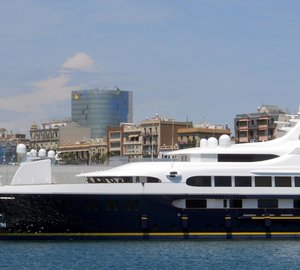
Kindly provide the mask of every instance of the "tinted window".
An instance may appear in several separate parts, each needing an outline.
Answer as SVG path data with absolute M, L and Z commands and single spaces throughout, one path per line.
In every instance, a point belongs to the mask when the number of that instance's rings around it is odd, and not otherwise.
M 275 186 L 278 187 L 291 187 L 291 177 L 279 176 L 281 177 L 275 177 Z
M 192 186 L 211 186 L 211 177 L 209 176 L 193 176 L 195 177 L 191 177 L 187 179 L 186 184 Z
M 300 200 L 299 199 L 295 199 L 294 202 L 294 208 L 300 208 Z
M 269 176 L 256 176 L 255 179 L 255 186 L 258 187 L 271 187 L 272 185 L 271 177 Z
M 250 162 L 266 160 L 272 159 L 277 157 L 279 156 L 268 154 L 254 154 L 256 155 L 250 154 L 219 154 L 218 157 L 218 161 L 221 162 Z M 242 135 L 239 137 L 243 137 Z
M 242 200 L 240 199 L 234 199 L 230 200 L 230 208 L 242 208 Z
M 224 187 L 231 186 L 231 176 L 215 176 L 215 186 L 218 187 Z
M 295 179 L 295 187 L 300 187 L 300 177 L 296 176 Z
M 278 208 L 278 200 L 274 199 L 258 199 L 258 208 Z
M 157 183 L 162 182 L 157 178 L 151 177 L 147 177 L 147 183 Z
M 187 200 L 186 201 L 186 208 L 206 208 L 207 206 L 207 201 L 204 199 L 189 199 Z
M 236 176 L 235 179 L 235 186 L 238 187 L 251 187 L 251 177 L 249 176 Z

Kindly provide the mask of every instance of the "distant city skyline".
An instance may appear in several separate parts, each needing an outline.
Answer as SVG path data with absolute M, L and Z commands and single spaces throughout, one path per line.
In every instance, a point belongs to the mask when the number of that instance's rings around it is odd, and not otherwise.
M 277 105 L 284 110 L 297 114 L 300 102 L 297 98 L 300 86 L 299 72 L 300 66 L 300 2 L 296 0 L 276 1 L 271 0 L 231 1 L 197 0 L 183 1 L 177 0 L 155 1 L 119 0 L 110 1 L 93 0 L 83 3 L 77 0 L 71 1 L 21 1 L 13 0 L 1 2 L 0 17 L 0 33 L 2 41 L 0 45 L 0 127 L 16 133 L 28 133 L 32 122 L 43 123 L 53 119 L 71 118 L 71 91 L 89 89 L 119 89 L 133 92 L 133 121 L 139 122 L 156 114 L 181 121 L 188 119 L 194 123 L 207 122 L 224 125 L 229 122 L 229 126 L 233 131 L 233 120 L 236 114 L 254 112 L 261 104 Z

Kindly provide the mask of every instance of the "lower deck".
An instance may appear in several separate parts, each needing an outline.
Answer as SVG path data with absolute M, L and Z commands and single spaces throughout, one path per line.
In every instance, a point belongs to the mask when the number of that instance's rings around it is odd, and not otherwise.
M 94 239 L 109 239 L 140 238 L 144 239 L 161 238 L 181 238 L 185 239 L 202 238 L 257 238 L 300 237 L 300 209 L 298 203 L 299 197 L 279 197 L 261 196 L 256 198 L 225 195 L 207 198 L 203 195 L 82 195 L 62 194 L 58 195 L 48 194 L 24 194 L 20 195 L 8 194 L 0 195 L 0 239 L 60 239 L 64 238 L 79 239 L 83 238 Z M 252 200 L 258 203 L 245 204 L 243 200 Z M 219 202 L 213 205 L 212 200 Z M 249 204 L 256 207 L 248 208 Z

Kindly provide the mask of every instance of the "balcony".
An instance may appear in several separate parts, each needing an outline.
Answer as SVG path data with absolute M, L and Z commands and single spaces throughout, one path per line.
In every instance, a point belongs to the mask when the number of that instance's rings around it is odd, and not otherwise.
M 141 145 L 142 144 L 142 140 L 137 141 L 133 141 L 127 140 L 123 142 L 123 145 Z
M 143 132 L 142 135 L 143 137 L 147 137 L 158 136 L 158 133 L 156 132 L 152 132 L 146 131 L 148 132 Z
M 109 141 L 112 142 L 119 142 L 122 140 L 119 138 L 110 138 Z
M 260 142 L 264 141 L 268 141 L 269 139 L 270 138 L 266 135 L 262 136 L 259 136 L 259 140 Z
M 146 142 L 142 144 L 145 146 L 158 145 L 158 143 L 154 141 L 152 142 L 146 141 Z
M 240 137 L 239 139 L 238 137 L 238 142 L 241 143 L 247 143 L 248 141 L 248 137 Z
M 123 155 L 142 155 L 142 150 L 131 150 L 127 151 L 125 151 L 124 150 Z
M 247 126 L 240 126 L 238 127 L 238 131 L 244 131 L 249 130 L 248 124 Z

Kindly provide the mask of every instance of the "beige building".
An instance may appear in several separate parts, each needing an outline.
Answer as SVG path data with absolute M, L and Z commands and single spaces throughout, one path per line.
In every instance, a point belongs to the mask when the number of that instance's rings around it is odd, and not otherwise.
M 34 123 L 30 130 L 30 134 L 31 148 L 38 150 L 42 148 L 48 150 L 52 150 L 56 151 L 60 146 L 65 145 L 74 144 L 79 141 L 85 141 L 89 140 L 91 135 L 90 128 L 82 127 L 78 126 L 75 122 L 69 121 L 56 121 L 51 122 L 47 123 L 43 123 L 40 128 Z
M 107 128 L 107 150 L 111 156 L 126 156 L 130 159 L 131 158 L 142 158 L 142 129 L 140 125 L 136 125 L 131 123 L 123 123 L 117 128 L 113 128 L 111 127 Z
M 134 158 L 141 158 L 142 156 L 143 149 L 142 128 L 140 125 L 130 124 L 124 124 L 123 127 L 123 142 L 122 151 L 124 156 L 128 156 L 129 159 Z
M 211 137 L 214 137 L 218 139 L 221 135 L 226 134 L 230 136 L 231 131 L 227 127 L 203 124 L 203 125 L 199 124 L 201 125 L 195 125 L 194 127 L 190 128 L 182 128 L 178 130 L 178 138 L 179 148 L 181 149 L 193 147 L 199 147 L 200 145 L 200 140 L 203 138 L 207 139 Z
M 160 152 L 178 149 L 178 129 L 185 127 L 192 127 L 192 122 L 180 122 L 166 118 L 162 118 L 157 115 L 157 116 L 151 119 L 146 119 L 139 125 L 124 123 L 118 128 L 107 128 L 107 151 L 113 156 L 127 156 L 129 159 L 134 158 L 155 158 L 159 156 Z
M 184 122 L 176 121 L 172 119 L 164 118 L 157 115 L 153 118 L 147 119 L 141 123 L 143 139 L 143 157 L 158 157 L 161 152 L 179 149 L 178 144 L 178 130 L 182 128 L 187 128 L 192 127 L 192 122 Z
M 89 149 L 90 156 L 92 159 L 95 155 L 104 156 L 107 154 L 107 144 L 105 139 L 94 139 L 90 140 L 90 151 Z
M 106 130 L 107 149 L 108 153 L 112 156 L 122 156 L 123 154 L 122 150 L 123 140 L 123 127 L 121 126 L 119 127 L 108 127 Z
M 93 163 L 99 163 L 101 159 L 105 157 L 107 152 L 106 141 L 102 139 L 90 139 L 89 141 L 73 143 L 74 144 L 66 144 L 59 146 L 58 150 L 59 154 L 59 156 L 64 162 L 68 161 L 68 158 L 73 162 L 90 164 Z

